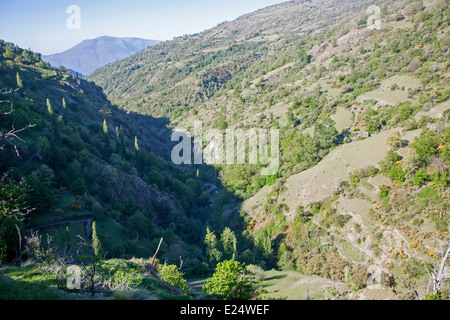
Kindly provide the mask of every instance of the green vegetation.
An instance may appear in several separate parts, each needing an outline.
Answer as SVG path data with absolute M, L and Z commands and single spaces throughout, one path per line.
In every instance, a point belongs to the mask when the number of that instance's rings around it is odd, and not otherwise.
M 203 181 L 214 182 L 214 171 L 207 168 L 185 170 L 174 166 L 170 161 L 170 137 L 164 129 L 164 121 L 136 114 L 127 115 L 106 100 L 100 88 L 63 70 L 55 71 L 40 60 L 40 55 L 2 41 L 0 48 L 0 88 L 15 87 L 20 78 L 23 90 L 2 91 L 2 111 L 9 111 L 10 102 L 13 110 L 0 116 L 1 133 L 11 128 L 26 129 L 17 134 L 20 139 L 1 140 L 0 158 L 2 177 L 2 204 L 6 217 L 0 221 L 1 261 L 18 263 L 28 258 L 24 250 L 19 257 L 15 248 L 31 228 L 39 227 L 41 235 L 50 234 L 59 242 L 65 240 L 66 226 L 78 233 L 71 233 L 73 251 L 76 249 L 76 235 L 101 243 L 103 258 L 114 258 L 149 257 L 156 248 L 154 243 L 164 236 L 168 243 L 161 248 L 161 254 L 173 253 L 171 257 L 167 256 L 169 262 L 175 263 L 181 255 L 190 257 L 185 260 L 185 269 L 195 273 L 203 250 L 202 236 L 212 193 L 202 188 Z M 29 213 L 22 222 L 13 221 L 12 213 Z M 94 219 L 96 223 L 92 233 L 87 225 Z M 29 58 L 20 60 L 15 58 L 25 56 Z M 205 194 L 201 197 L 196 197 L 197 193 Z
M 208 279 L 203 288 L 207 293 L 220 296 L 228 300 L 247 299 L 251 298 L 252 288 L 252 284 L 251 273 L 247 270 L 243 264 L 233 260 L 226 260 L 219 263 L 216 268 L 212 278 Z
M 448 282 L 431 292 L 429 272 L 437 271 L 449 239 L 450 128 L 448 123 L 450 91 L 448 87 L 449 9 L 446 1 L 382 1 L 382 29 L 367 29 L 367 2 L 350 0 L 341 2 L 290 2 L 273 6 L 197 34 L 183 36 L 159 44 L 94 72 L 86 82 L 62 69 L 55 70 L 41 60 L 39 54 L 0 41 L 0 88 L 20 88 L 2 92 L 0 120 L 0 171 L 5 174 L 0 183 L 0 256 L 6 267 L 1 270 L 0 286 L 11 289 L 1 293 L 5 298 L 34 299 L 38 290 L 51 299 L 71 299 L 72 291 L 66 285 L 69 262 L 82 268 L 81 299 L 90 299 L 102 291 L 104 299 L 379 299 L 448 299 Z M 202 120 L 204 129 L 278 129 L 280 134 L 280 168 L 274 176 L 262 176 L 262 164 L 175 166 L 171 161 L 171 127 L 191 129 L 195 120 Z M 12 144 L 6 143 L 4 133 L 13 126 L 24 129 Z M 203 292 L 189 286 L 188 278 L 204 279 Z M 15 108 L 8 114 L 10 101 Z

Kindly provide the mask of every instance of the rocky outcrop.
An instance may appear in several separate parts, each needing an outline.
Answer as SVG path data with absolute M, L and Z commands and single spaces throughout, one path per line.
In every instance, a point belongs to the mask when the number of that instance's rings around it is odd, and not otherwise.
M 110 165 L 102 165 L 98 163 L 94 166 L 94 170 L 99 173 L 101 184 L 96 187 L 103 189 L 103 195 L 106 191 L 110 198 L 109 201 L 113 203 L 124 204 L 131 198 L 137 204 L 142 207 L 144 211 L 148 211 L 151 207 L 154 210 L 162 210 L 166 212 L 156 212 L 160 215 L 179 214 L 184 214 L 184 210 L 176 199 L 172 196 L 158 189 L 157 186 L 148 184 L 139 177 L 135 175 L 128 174 Z

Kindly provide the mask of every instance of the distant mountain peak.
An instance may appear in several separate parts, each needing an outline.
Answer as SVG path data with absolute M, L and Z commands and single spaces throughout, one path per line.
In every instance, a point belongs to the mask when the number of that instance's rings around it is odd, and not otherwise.
M 150 46 L 155 45 L 162 41 L 144 39 L 133 37 L 123 37 L 101 36 L 94 39 L 89 39 L 85 40 L 73 47 L 63 52 L 55 54 L 43 56 L 43 60 L 49 63 L 54 67 L 64 66 L 68 69 L 73 70 L 82 74 L 87 75 L 100 68 L 108 64 L 128 57 Z

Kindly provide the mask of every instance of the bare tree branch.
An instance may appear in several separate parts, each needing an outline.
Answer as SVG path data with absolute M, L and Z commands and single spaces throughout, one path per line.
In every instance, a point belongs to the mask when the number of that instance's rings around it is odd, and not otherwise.
M 13 217 L 17 221 L 24 221 L 26 217 L 35 208 L 30 208 L 25 205 L 24 199 L 22 196 L 25 185 L 25 179 L 23 179 L 17 184 L 13 183 L 8 176 L 7 172 L 0 177 L 0 226 L 4 219 L 8 217 Z
M 0 132 L 0 141 L 3 140 L 5 141 L 13 147 L 17 156 L 17 157 L 21 158 L 20 153 L 14 140 L 18 140 L 21 142 L 26 142 L 17 135 L 27 129 L 36 126 L 30 123 L 22 128 L 16 129 L 13 122 L 12 127 L 9 131 L 4 133 Z M 9 100 L 0 100 L 0 104 L 5 103 L 10 103 L 9 110 L 4 112 L 0 110 L 0 115 L 9 115 L 15 111 L 13 106 L 13 102 Z M 10 90 L 4 89 L 0 91 L 0 95 L 6 95 L 19 90 L 18 88 L 13 91 L 11 88 Z M 5 145 L 0 143 L 0 150 L 3 150 Z
M 154 265 L 156 256 L 159 251 L 161 244 L 163 240 L 163 238 L 161 238 L 159 244 L 155 253 L 153 257 L 152 258 L 152 265 Z
M 154 266 L 157 253 L 158 254 L 161 244 L 163 240 L 163 238 L 161 238 L 159 244 L 155 253 L 152 258 L 152 262 L 147 264 L 148 271 L 150 274 L 154 274 L 155 271 Z
M 89 242 L 80 235 L 76 236 L 82 241 L 78 244 L 89 247 L 92 251 L 92 258 L 90 262 L 91 268 L 90 272 L 87 272 L 87 270 L 85 266 L 86 273 L 89 277 L 90 281 L 90 286 L 89 288 L 92 296 L 96 295 L 95 294 L 95 278 L 97 261 L 96 258 L 94 246 L 91 242 Z
M 445 273 L 445 268 L 447 260 L 448 259 L 450 258 L 450 242 L 449 242 L 446 251 L 443 253 L 437 272 L 434 268 L 431 272 L 426 268 L 426 270 L 429 276 L 429 281 L 427 291 L 428 293 L 430 284 L 433 284 L 433 294 L 440 290 L 441 285 L 446 277 L 450 276 L 449 275 Z

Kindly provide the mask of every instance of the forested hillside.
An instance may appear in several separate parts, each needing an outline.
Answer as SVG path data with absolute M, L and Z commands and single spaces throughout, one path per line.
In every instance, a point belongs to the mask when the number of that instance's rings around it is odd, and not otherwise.
M 214 172 L 204 168 L 178 168 L 169 161 L 172 144 L 166 120 L 122 111 L 107 101 L 100 87 L 72 75 L 63 68 L 55 70 L 41 60 L 39 54 L 22 49 L 11 43 L 1 42 L 0 79 L 2 107 L 1 121 L 2 135 L 0 158 L 2 177 L 2 200 L 7 200 L 9 187 L 18 189 L 23 206 L 33 210 L 23 219 L 15 220 L 12 214 L 2 218 L 1 233 L 1 260 L 5 262 L 26 260 L 25 248 L 19 248 L 19 237 L 28 237 L 31 233 L 50 234 L 56 247 L 77 248 L 80 235 L 87 239 L 91 236 L 90 223 L 95 220 L 105 258 L 118 257 L 149 257 L 155 252 L 160 238 L 165 238 L 159 254 L 170 262 L 177 262 L 183 256 L 185 270 L 201 271 L 204 225 L 209 216 L 211 201 L 215 192 L 205 186 L 207 182 L 214 182 Z M 5 136 L 10 129 L 18 129 L 15 135 Z

